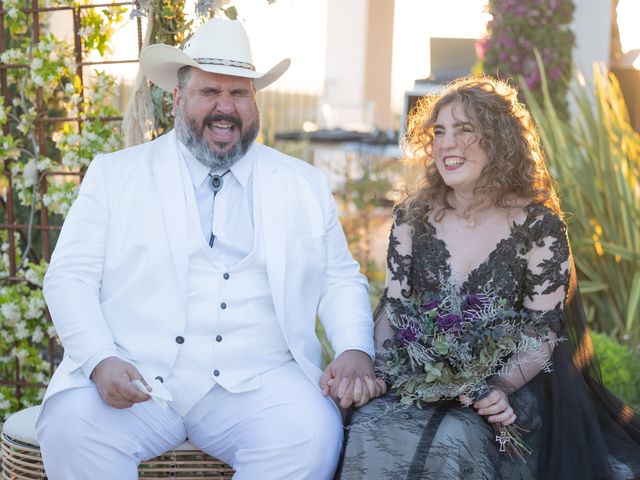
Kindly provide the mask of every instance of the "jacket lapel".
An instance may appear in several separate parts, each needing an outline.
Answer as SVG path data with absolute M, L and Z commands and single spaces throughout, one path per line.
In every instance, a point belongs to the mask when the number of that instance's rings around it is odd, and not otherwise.
M 266 268 L 277 318 L 283 328 L 284 319 L 285 253 L 286 239 L 286 219 L 287 215 L 285 197 L 285 181 L 284 176 L 278 174 L 277 167 L 268 158 L 270 151 L 261 152 L 260 145 L 253 145 L 252 154 L 259 158 L 254 159 L 256 176 L 254 198 L 254 203 L 260 210 L 262 232 L 264 247 Z
M 177 147 L 175 133 L 172 131 L 166 135 L 166 141 L 158 142 L 153 153 L 152 167 L 154 179 L 157 188 L 173 260 L 179 292 L 179 297 L 185 312 L 188 292 L 188 235 L 187 212 L 183 178 Z

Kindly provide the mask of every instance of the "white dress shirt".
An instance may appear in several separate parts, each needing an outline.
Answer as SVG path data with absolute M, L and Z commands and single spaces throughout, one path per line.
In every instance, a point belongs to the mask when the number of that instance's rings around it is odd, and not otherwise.
M 186 163 L 192 182 L 203 234 L 208 243 L 212 232 L 215 236 L 213 250 L 217 263 L 224 267 L 231 267 L 247 256 L 251 252 L 253 245 L 253 203 L 251 183 L 254 159 L 254 151 L 253 147 L 230 168 L 230 172 L 224 175 L 222 188 L 216 193 L 214 202 L 214 193 L 210 184 L 209 169 L 194 157 L 182 143 L 178 141 L 180 155 Z M 210 172 L 221 176 L 225 171 Z

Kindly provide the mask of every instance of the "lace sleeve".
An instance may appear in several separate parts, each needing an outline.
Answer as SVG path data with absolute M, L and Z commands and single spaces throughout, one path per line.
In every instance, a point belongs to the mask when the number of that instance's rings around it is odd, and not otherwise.
M 504 373 L 497 378 L 495 383 L 509 393 L 518 389 L 542 371 L 552 369 L 551 358 L 556 341 L 563 334 L 562 313 L 570 276 L 570 257 L 565 224 L 556 215 L 547 214 L 535 222 L 532 227 L 532 248 L 528 256 L 523 308 L 531 317 L 547 326 L 550 340 L 544 343 L 537 350 L 518 353 L 512 358 Z
M 394 332 L 389 323 L 386 312 L 412 296 L 411 274 L 412 262 L 412 243 L 413 227 L 404 221 L 403 210 L 397 206 L 393 213 L 393 222 L 390 234 L 387 260 L 386 281 L 383 295 L 374 315 L 375 323 L 375 345 L 377 361 L 384 360 L 384 350 L 394 338 Z

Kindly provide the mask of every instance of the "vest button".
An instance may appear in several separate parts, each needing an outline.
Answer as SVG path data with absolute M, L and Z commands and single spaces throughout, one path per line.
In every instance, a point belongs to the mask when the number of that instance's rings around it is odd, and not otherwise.
M 218 377 L 220 373 L 217 369 L 213 371 L 214 376 Z
M 226 303 L 222 302 L 220 306 L 223 310 L 227 308 L 227 307 Z
M 177 336 L 175 339 L 176 343 L 181 344 L 185 343 L 184 342 L 184 337 L 180 336 Z
M 230 275 L 227 273 L 224 273 L 223 277 L 226 281 L 227 280 L 230 278 Z
M 221 335 L 217 335 L 216 337 L 216 341 L 219 342 L 223 341 L 222 340 L 222 336 Z
M 164 383 L 162 382 L 164 381 L 162 376 L 156 376 L 155 379 L 159 381 L 160 383 Z

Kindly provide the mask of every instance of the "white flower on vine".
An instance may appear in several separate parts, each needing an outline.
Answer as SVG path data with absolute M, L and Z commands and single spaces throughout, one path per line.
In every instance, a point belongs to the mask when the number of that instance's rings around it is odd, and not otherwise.
M 36 57 L 31 61 L 31 65 L 30 65 L 32 70 L 40 69 L 43 65 L 43 62 L 41 58 L 37 57 Z
M 31 79 L 36 86 L 44 86 L 45 81 L 44 80 L 39 74 L 34 73 L 31 75 Z
M 72 73 L 76 71 L 77 64 L 76 64 L 74 56 L 70 55 L 71 56 L 67 56 L 63 57 L 63 60 L 64 64 L 68 71 Z
M 22 321 L 20 321 L 15 327 L 15 338 L 16 338 L 20 340 L 27 338 L 29 335 L 26 322 Z
M 38 296 L 33 296 L 29 299 L 27 311 L 25 313 L 25 317 L 31 319 L 35 319 L 42 318 L 46 304 L 43 298 Z
M 44 53 L 51 53 L 54 49 L 57 42 L 53 36 L 49 35 L 42 38 L 38 44 L 36 48 L 40 51 Z
M 0 62 L 8 64 L 23 63 L 24 61 L 24 52 L 16 48 L 7 50 L 0 55 Z
M 22 348 L 16 348 L 12 349 L 12 356 L 16 358 L 21 362 L 27 359 L 29 355 L 29 353 L 26 349 Z
M 78 158 L 79 158 L 77 153 L 73 151 L 68 151 L 70 152 L 67 152 L 63 155 L 61 160 L 63 165 L 70 168 L 75 168 L 79 166 L 80 164 L 78 160 Z
M 42 341 L 44 337 L 44 333 L 40 327 L 36 327 L 36 328 L 32 334 L 31 337 L 33 341 L 33 342 L 38 343 Z
M 38 172 L 37 163 L 33 158 L 25 164 L 23 172 L 23 179 L 25 187 L 29 187 L 35 185 L 38 179 Z
M 41 171 L 44 170 L 48 169 L 52 164 L 52 160 L 48 157 L 43 156 L 38 160 L 37 165 L 37 169 Z
M 46 331 L 47 335 L 49 338 L 53 338 L 57 336 L 57 334 L 54 326 L 52 325 L 50 325 L 47 329 Z
M 94 141 L 98 141 L 99 139 L 98 135 L 97 135 L 93 132 L 89 131 L 85 133 L 85 140 L 88 142 Z
M 4 318 L 5 325 L 10 326 L 15 326 L 21 319 L 21 314 L 19 306 L 12 302 L 3 304 L 0 308 L 0 312 Z
M 33 269 L 31 268 L 26 271 L 25 275 L 25 279 L 32 284 L 39 286 L 42 286 L 42 280 L 39 274 Z

